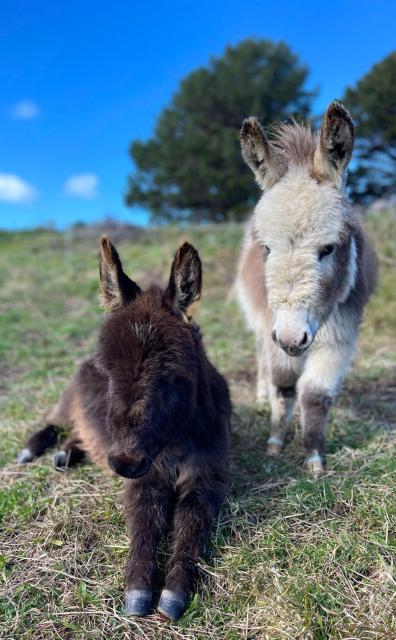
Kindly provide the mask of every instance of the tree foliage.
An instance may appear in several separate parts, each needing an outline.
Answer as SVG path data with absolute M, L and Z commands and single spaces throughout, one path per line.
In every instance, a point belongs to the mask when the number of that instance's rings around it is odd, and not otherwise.
M 350 188 L 352 197 L 356 202 L 367 203 L 378 197 L 388 197 L 396 192 L 396 50 L 373 67 L 357 84 L 354 88 L 348 88 L 345 94 L 344 101 L 351 111 L 356 125 L 356 149 L 355 153 L 356 167 L 350 174 Z
M 184 79 L 169 105 L 160 115 L 152 138 L 144 142 L 135 139 L 130 146 L 130 155 L 137 169 L 128 179 L 128 186 L 125 198 L 128 205 L 139 204 L 149 208 L 153 221 L 181 220 L 198 221 L 221 221 L 241 218 L 258 195 L 250 173 L 241 159 L 238 136 L 243 118 L 254 113 L 265 123 L 292 118 L 306 118 L 309 114 L 312 94 L 305 89 L 307 69 L 285 43 L 248 39 L 235 46 L 227 47 L 222 57 L 213 58 L 207 67 L 197 69 Z

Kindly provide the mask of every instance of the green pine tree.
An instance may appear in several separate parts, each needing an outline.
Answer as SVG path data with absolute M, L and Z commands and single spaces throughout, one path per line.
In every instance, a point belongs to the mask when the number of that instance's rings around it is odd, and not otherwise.
M 264 124 L 293 117 L 305 118 L 309 115 L 312 96 L 305 88 L 307 69 L 285 43 L 248 39 L 233 47 L 227 47 L 222 57 L 212 59 L 207 67 L 197 69 L 185 78 L 170 104 L 160 115 L 152 138 L 145 142 L 134 140 L 130 147 L 130 155 L 137 169 L 129 178 L 125 199 L 128 205 L 142 205 L 150 210 L 152 221 L 188 220 L 193 222 L 234 220 L 241 218 L 255 201 L 258 193 L 250 174 L 241 158 L 239 143 L 239 132 L 243 119 L 250 115 L 257 115 Z

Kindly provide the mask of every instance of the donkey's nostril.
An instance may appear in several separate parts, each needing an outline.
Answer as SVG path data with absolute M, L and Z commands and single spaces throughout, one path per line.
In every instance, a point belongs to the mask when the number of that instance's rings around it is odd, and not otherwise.
M 308 338 L 307 333 L 305 332 L 302 339 L 300 343 L 300 346 L 304 346 L 307 342 Z
M 271 337 L 272 335 L 272 339 L 276 345 L 277 344 L 278 344 L 276 333 L 275 328 L 272 332 Z

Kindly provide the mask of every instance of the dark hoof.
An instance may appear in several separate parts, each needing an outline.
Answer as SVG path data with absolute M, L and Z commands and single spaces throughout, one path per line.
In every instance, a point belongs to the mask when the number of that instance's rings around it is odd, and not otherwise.
M 131 589 L 126 592 L 125 611 L 128 615 L 139 616 L 146 616 L 151 612 L 152 590 Z
M 18 453 L 17 458 L 17 462 L 20 464 L 24 464 L 30 462 L 34 459 L 34 456 L 30 449 L 26 448 L 25 448 Z
M 59 468 L 63 468 L 67 466 L 68 459 L 68 455 L 66 451 L 61 450 L 56 452 L 53 456 L 53 465 L 55 469 Z
M 186 600 L 184 596 L 178 593 L 165 589 L 161 592 L 161 596 L 158 605 L 158 611 L 164 615 L 168 618 L 175 621 L 179 619 L 183 613 L 185 609 L 186 605 Z

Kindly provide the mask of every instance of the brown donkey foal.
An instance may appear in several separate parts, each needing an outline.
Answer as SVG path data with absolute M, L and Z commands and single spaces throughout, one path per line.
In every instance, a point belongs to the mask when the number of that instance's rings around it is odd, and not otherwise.
M 146 615 L 151 611 L 153 588 L 156 571 L 156 550 L 161 539 L 172 526 L 172 548 L 166 571 L 165 587 L 159 599 L 158 610 L 171 619 L 180 618 L 196 578 L 198 560 L 225 495 L 227 456 L 231 407 L 227 383 L 208 360 L 203 347 L 199 330 L 187 315 L 188 306 L 200 297 L 202 269 L 198 252 L 186 242 L 179 248 L 172 264 L 169 283 L 165 290 L 153 287 L 145 293 L 124 273 L 117 251 L 107 238 L 102 238 L 100 264 L 100 287 L 102 304 L 110 313 L 100 331 L 96 355 L 83 363 L 50 416 L 46 427 L 31 438 L 19 457 L 19 462 L 27 462 L 57 443 L 57 426 L 66 426 L 71 432 L 54 459 L 55 466 L 68 466 L 82 459 L 85 453 L 97 463 L 125 477 L 126 520 L 130 539 L 129 555 L 126 568 L 126 611 L 132 615 Z

